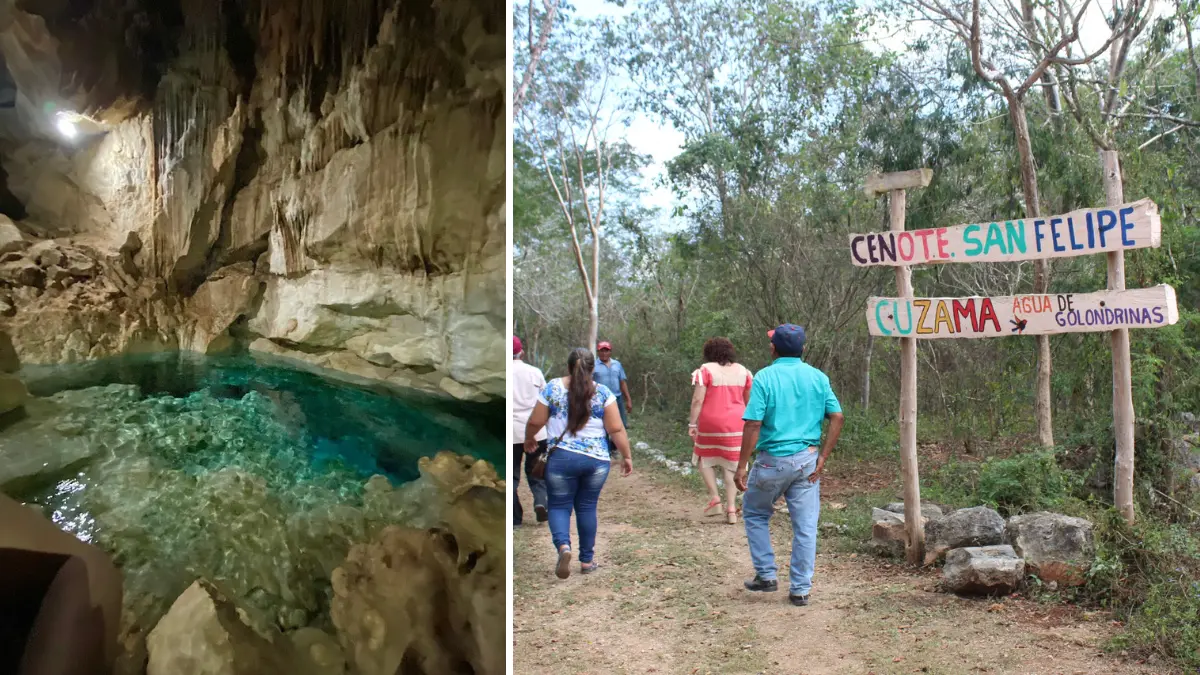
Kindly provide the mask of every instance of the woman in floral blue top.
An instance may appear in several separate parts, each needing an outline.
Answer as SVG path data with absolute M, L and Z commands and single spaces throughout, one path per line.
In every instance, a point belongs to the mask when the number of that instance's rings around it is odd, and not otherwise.
M 545 471 L 545 480 L 548 494 L 549 524 L 558 556 L 556 575 L 563 580 L 569 576 L 571 559 L 570 518 L 573 509 L 580 540 L 579 557 L 581 572 L 586 574 L 597 570 L 593 552 L 598 524 L 597 508 L 599 496 L 610 470 L 609 438 L 621 453 L 622 475 L 627 477 L 633 471 L 630 447 L 613 392 L 592 380 L 595 358 L 589 350 L 577 347 L 568 357 L 568 376 L 550 381 L 542 390 L 526 427 L 525 450 L 530 454 L 537 450 L 536 434 L 546 426 L 551 452 Z

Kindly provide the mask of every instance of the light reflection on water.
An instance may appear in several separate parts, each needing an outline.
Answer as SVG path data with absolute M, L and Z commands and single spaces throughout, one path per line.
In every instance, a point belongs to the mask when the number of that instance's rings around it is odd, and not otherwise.
M 52 501 L 63 506 L 53 509 L 50 519 L 63 530 L 73 534 L 82 541 L 92 544 L 96 522 L 94 518 L 88 513 L 78 508 L 79 495 L 86 487 L 85 483 L 75 478 L 70 478 L 58 482 L 51 491 Z M 80 473 L 79 478 L 84 476 Z

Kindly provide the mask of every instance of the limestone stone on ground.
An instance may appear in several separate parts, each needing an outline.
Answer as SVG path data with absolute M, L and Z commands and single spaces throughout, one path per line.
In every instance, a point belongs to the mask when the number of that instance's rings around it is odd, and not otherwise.
M 929 521 L 925 527 L 926 541 L 925 565 L 929 565 L 935 562 L 949 550 L 958 548 L 988 546 L 1002 544 L 1005 538 L 1005 521 L 996 511 L 984 506 L 979 506 L 955 511 L 941 518 Z
M 921 501 L 921 515 L 925 520 L 940 518 L 945 514 L 941 506 L 930 502 Z M 904 514 L 904 502 L 894 502 L 887 505 L 882 509 L 893 513 Z
M 147 643 L 148 655 L 147 675 L 257 675 L 295 673 L 299 671 L 292 644 L 280 635 L 262 636 L 243 621 L 238 607 L 211 584 L 199 579 L 176 599 L 171 608 L 150 633 Z
M 885 555 L 898 556 L 903 555 L 906 547 L 907 537 L 904 516 L 886 509 L 873 508 L 872 513 L 872 545 L 876 552 Z
M 1086 519 L 1045 512 L 1012 516 L 1007 523 L 1007 534 L 1017 554 L 1021 556 L 1031 571 L 1044 581 L 1072 586 L 1083 584 L 1086 580 L 1086 574 L 1095 556 L 1095 548 L 1092 523 Z
M 953 592 L 965 594 L 1007 594 L 1019 587 L 1025 577 L 1025 564 L 1010 545 L 979 546 L 951 549 L 946 555 L 946 563 L 943 569 L 943 586 Z

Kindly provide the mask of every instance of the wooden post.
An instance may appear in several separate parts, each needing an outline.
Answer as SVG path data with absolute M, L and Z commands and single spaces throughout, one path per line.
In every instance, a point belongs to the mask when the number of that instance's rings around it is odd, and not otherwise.
M 911 564 L 921 564 L 924 556 L 924 534 L 921 513 L 919 478 L 916 444 L 917 383 L 916 378 L 916 339 L 911 337 L 900 338 L 901 346 L 901 374 L 899 426 L 901 464 L 904 488 L 905 518 L 907 538 L 906 547 L 906 560 Z M 929 168 L 869 177 L 866 188 L 867 194 L 874 195 L 886 190 L 889 195 L 889 212 L 890 230 L 898 232 L 905 230 L 906 189 L 912 187 L 925 187 L 931 182 L 932 172 Z M 913 298 L 910 266 L 896 266 L 897 297 Z
M 1129 334 L 1127 327 L 1111 331 L 1111 344 L 1113 375 L 1113 412 L 1114 436 L 1116 441 L 1114 503 L 1128 524 L 1132 524 L 1135 519 L 1133 499 L 1134 475 L 1134 413 L 1131 385 L 1131 364 Z M 1101 154 L 1103 168 L 1106 205 L 1114 207 L 1123 203 L 1123 186 L 1121 178 L 1118 152 L 1104 149 Z M 1125 290 L 1124 251 L 1107 252 L 1107 280 L 1109 290 Z

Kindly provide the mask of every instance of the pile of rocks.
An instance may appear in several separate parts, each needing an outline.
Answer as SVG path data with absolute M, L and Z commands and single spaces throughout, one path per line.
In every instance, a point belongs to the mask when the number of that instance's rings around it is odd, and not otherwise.
M 1092 523 L 1084 519 L 1046 512 L 1016 515 L 1006 521 L 995 510 L 982 506 L 949 511 L 933 504 L 922 504 L 922 517 L 925 536 L 925 564 L 930 565 L 944 559 L 943 586 L 952 592 L 998 594 L 1011 592 L 1022 584 L 1028 573 L 1054 586 L 1083 584 L 1095 552 Z M 903 554 L 905 540 L 903 504 L 891 504 L 882 509 L 874 509 L 873 545 L 880 553 Z

